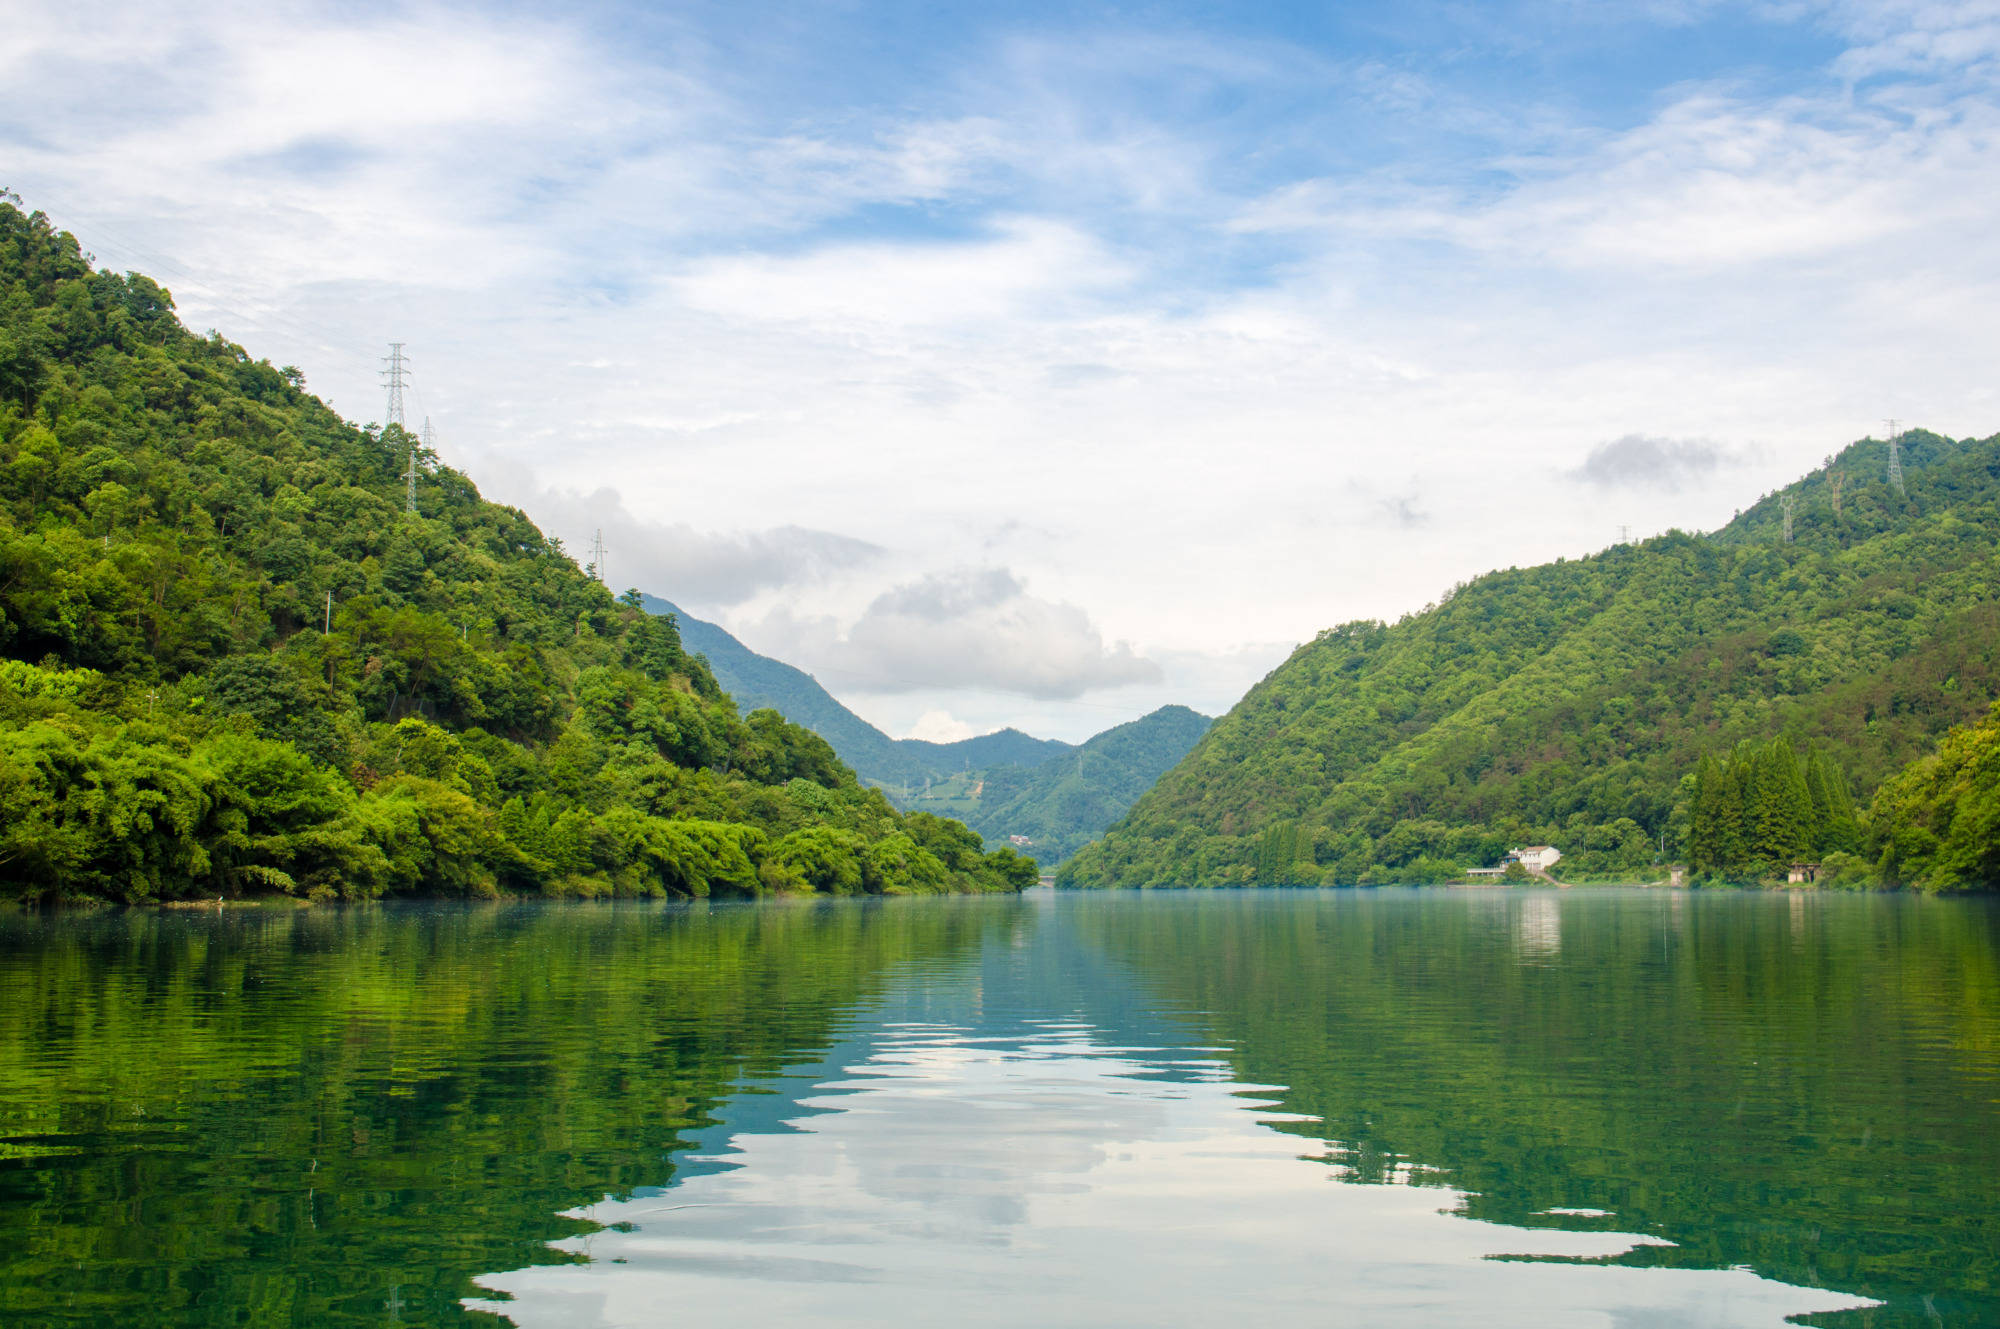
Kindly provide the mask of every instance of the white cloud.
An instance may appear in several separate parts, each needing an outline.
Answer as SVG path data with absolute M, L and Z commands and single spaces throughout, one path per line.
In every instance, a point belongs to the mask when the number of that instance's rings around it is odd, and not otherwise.
M 0 49 L 0 180 L 52 212 L 109 263 L 159 275 L 196 328 L 214 326 L 279 363 L 295 362 L 354 419 L 378 419 L 380 342 L 407 340 L 448 456 L 581 550 L 602 525 L 611 579 L 719 610 L 756 646 L 812 667 L 896 732 L 941 709 L 970 725 L 1084 734 L 1177 699 L 1217 710 L 1269 666 L 1271 644 L 1359 615 L 1392 617 L 1487 567 L 1583 552 L 1632 527 L 1707 526 L 1890 414 L 1961 434 L 2000 427 L 1989 312 L 2000 291 L 2000 120 L 1986 6 L 1898 2 L 1797 8 L 1852 48 L 1832 69 L 1786 76 L 1778 93 L 1720 77 L 1652 91 L 1658 109 L 1620 124 L 1530 87 L 1459 97 L 1448 74 L 1194 32 L 1032 30 L 954 54 L 872 101 L 763 109 L 755 69 L 716 69 L 701 41 L 628 48 L 574 21 L 423 3 L 361 16 L 329 7 L 17 8 Z M 1549 501 L 1548 485 L 1636 422 L 1653 438 L 1766 445 L 1723 484 L 1616 484 L 1529 530 L 1491 521 L 1494 510 Z M 1391 131 L 1381 152 L 1340 115 Z M 964 609 L 927 615 L 919 601 L 957 594 Z M 961 571 L 1002 565 L 1012 590 Z M 1703 22 L 1700 0 L 1660 17 Z
M 875 693 L 917 692 L 942 688 L 988 689 L 1042 699 L 1075 699 L 1095 690 L 1160 681 L 1160 666 L 1135 654 L 1127 642 L 1109 646 L 1083 609 L 1031 596 L 1017 577 L 1005 568 L 983 568 L 934 573 L 879 594 L 856 620 L 842 628 L 832 618 L 802 618 L 781 609 L 757 627 L 759 639 L 780 641 L 782 653 L 830 673 L 855 691 Z
M 950 743 L 977 736 L 979 732 L 972 726 L 954 717 L 949 711 L 942 709 L 926 710 L 900 737 L 939 743 Z
M 539 486 L 525 470 L 502 463 L 483 467 L 486 496 L 524 508 L 546 532 L 563 539 L 568 552 L 582 565 L 591 561 L 594 541 L 601 535 L 606 550 L 600 572 L 607 584 L 620 593 L 629 587 L 660 595 L 688 607 L 729 606 L 775 588 L 819 587 L 831 579 L 877 562 L 885 551 L 868 542 L 822 530 L 788 526 L 749 531 L 702 530 L 684 522 L 649 521 L 632 513 L 618 491 L 604 487 L 588 494 Z
M 996 222 L 993 237 L 961 243 L 835 245 L 802 255 L 716 258 L 697 263 L 673 284 L 689 307 L 737 319 L 827 323 L 852 331 L 853 326 L 992 322 L 1046 313 L 1050 305 L 1063 309 L 1130 276 L 1092 237 L 1069 226 L 1018 218 Z

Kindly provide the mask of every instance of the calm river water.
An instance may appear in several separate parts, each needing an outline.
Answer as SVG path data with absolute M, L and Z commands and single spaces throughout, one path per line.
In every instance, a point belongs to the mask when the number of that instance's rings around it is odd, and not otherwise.
M 528 1327 L 747 1325 L 1155 1326 L 2000 1325 L 2000 909 L 1995 902 L 1827 895 L 1432 890 L 1127 894 L 728 906 L 422 906 L 0 919 L 0 1324 L 26 1326 L 513 1324 Z

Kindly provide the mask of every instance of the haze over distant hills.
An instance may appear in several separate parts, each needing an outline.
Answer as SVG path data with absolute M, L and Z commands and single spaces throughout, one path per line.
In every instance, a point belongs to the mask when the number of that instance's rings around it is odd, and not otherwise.
M 838 701 L 810 675 L 793 666 L 751 650 L 718 625 L 696 618 L 661 597 L 647 594 L 641 600 L 648 613 L 675 615 L 687 650 L 706 657 L 718 681 L 746 712 L 768 706 L 825 738 L 862 777 L 900 798 L 906 788 L 995 765 L 1033 765 L 1076 749 L 1061 740 L 1039 739 L 1012 728 L 949 743 L 891 738 Z
M 1210 718 L 1175 704 L 1098 734 L 1080 745 L 1036 738 L 1011 728 L 951 743 L 892 738 L 851 711 L 802 670 L 749 649 L 720 626 L 693 617 L 663 598 L 646 594 L 642 603 L 650 613 L 675 615 L 686 649 L 705 658 L 718 681 L 747 713 L 766 706 L 820 735 L 866 780 L 876 783 L 900 805 L 959 818 L 993 845 L 1017 836 L 1032 843 L 1016 846 L 1050 868 L 1092 841 L 1192 747 L 1209 726 Z

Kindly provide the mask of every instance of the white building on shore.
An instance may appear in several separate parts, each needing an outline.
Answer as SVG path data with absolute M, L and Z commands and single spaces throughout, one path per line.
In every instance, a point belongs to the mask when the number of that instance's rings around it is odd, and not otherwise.
M 1561 859 L 1561 851 L 1550 845 L 1539 845 L 1515 848 L 1506 855 L 1503 861 L 1519 861 L 1526 870 L 1532 872 L 1545 872 Z

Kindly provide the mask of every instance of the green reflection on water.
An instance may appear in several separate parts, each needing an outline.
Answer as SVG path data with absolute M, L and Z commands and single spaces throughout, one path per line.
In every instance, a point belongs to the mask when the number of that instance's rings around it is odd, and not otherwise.
M 0 920 L 0 1263 L 0 1321 L 10 1325 L 493 1323 L 459 1305 L 478 1275 L 577 1258 L 545 1244 L 591 1230 L 562 1212 L 671 1185 L 689 1142 L 843 1108 L 783 1074 L 893 1019 L 932 1018 L 973 1039 L 1043 1020 L 1079 1020 L 1115 1043 L 1220 1047 L 1237 1081 L 1271 1085 L 1285 1129 L 1350 1180 L 1458 1187 L 1467 1217 L 1517 1225 L 1648 1233 L 1679 1244 L 1640 1247 L 1620 1261 L 1725 1268 L 1884 1298 L 1889 1307 L 1832 1318 L 1860 1324 L 2000 1323 L 2000 942 L 1995 902 L 1820 896 L 1386 891 L 1087 896 L 698 908 L 639 906 L 379 908 Z
M 1471 1192 L 1462 1212 L 1494 1223 L 1655 1233 L 1677 1245 L 1639 1247 L 1619 1263 L 1714 1268 L 1748 1265 L 1768 1278 L 1885 1298 L 1886 1309 L 1827 1317 L 1827 1323 L 2000 1324 L 2000 901 L 1792 893 L 1422 891 L 1229 893 L 1205 899 L 1165 897 L 1140 910 L 1119 899 L 1080 899 L 1067 915 L 1076 933 L 1139 972 L 1251 1081 L 1285 1086 L 1283 1110 L 1315 1119 L 1276 1126 L 1326 1143 L 1325 1158 L 1355 1181 L 1436 1184 Z M 1610 1211 L 1603 1219 L 1549 1209 Z
M 391 908 L 0 920 L 0 1270 L 0 1324 L 495 1323 L 459 1307 L 476 1273 L 559 1259 L 544 1243 L 587 1227 L 559 1212 L 671 1179 L 668 1155 L 733 1086 L 823 1045 L 892 964 L 973 954 L 981 937 L 1021 917 L 1016 900 L 815 907 Z

